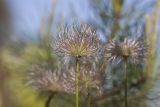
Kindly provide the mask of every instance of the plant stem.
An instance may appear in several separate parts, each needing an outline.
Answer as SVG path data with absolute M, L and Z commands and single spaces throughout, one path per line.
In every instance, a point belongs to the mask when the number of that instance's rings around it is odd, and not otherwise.
M 128 107 L 128 94 L 127 96 L 128 88 L 128 84 L 127 71 L 127 61 L 126 59 L 124 63 L 124 67 L 125 79 L 125 94 L 124 92 L 125 96 L 125 107 Z
M 51 104 L 52 99 L 56 93 L 54 92 L 50 93 L 50 94 L 47 99 L 45 105 L 45 107 L 50 107 L 50 102 Z
M 79 77 L 78 79 L 79 67 L 79 61 L 77 56 L 76 59 L 76 66 L 75 79 L 75 87 L 76 97 L 75 95 L 76 99 L 75 97 L 76 101 L 76 107 L 78 107 L 78 81 Z
M 88 92 L 87 101 L 87 107 L 90 107 L 91 99 L 90 94 Z

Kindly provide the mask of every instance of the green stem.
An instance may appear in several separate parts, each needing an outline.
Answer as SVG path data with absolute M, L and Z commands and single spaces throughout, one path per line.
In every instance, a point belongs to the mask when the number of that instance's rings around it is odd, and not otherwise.
M 87 107 L 90 107 L 91 98 L 89 93 L 88 92 L 87 101 Z
M 76 97 L 75 95 L 76 99 L 76 107 L 78 107 L 78 82 L 79 78 L 78 80 L 79 67 L 79 61 L 77 56 L 76 59 L 76 66 L 75 79 L 75 87 Z
M 45 105 L 45 107 L 50 107 L 50 102 L 51 104 L 52 99 L 56 93 L 57 92 L 54 92 L 50 93 L 50 94 L 47 99 Z
M 128 92 L 128 84 L 127 71 L 127 60 L 125 60 L 124 66 L 125 80 L 125 94 L 124 92 L 125 96 L 125 107 L 128 107 L 128 94 L 127 96 Z

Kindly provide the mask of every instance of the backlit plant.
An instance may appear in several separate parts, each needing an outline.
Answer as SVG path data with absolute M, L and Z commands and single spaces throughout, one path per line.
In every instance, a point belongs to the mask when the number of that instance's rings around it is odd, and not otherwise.
M 146 56 L 147 51 L 147 47 L 144 41 L 140 39 L 131 39 L 125 38 L 124 41 L 120 42 L 118 42 L 111 40 L 106 44 L 105 49 L 105 58 L 106 58 L 108 62 L 116 63 L 117 64 L 121 62 L 122 60 L 124 63 L 124 69 L 125 79 L 124 77 L 125 85 L 125 107 L 128 107 L 127 94 L 127 90 L 128 88 L 127 83 L 128 85 L 127 80 L 128 82 L 127 77 L 127 63 L 130 62 L 134 63 L 135 64 L 139 64 L 143 63 Z
M 54 50 L 58 56 L 64 57 L 67 56 L 74 57 L 75 61 L 75 85 L 76 103 L 76 107 L 78 107 L 78 96 L 79 90 L 78 92 L 79 81 L 78 77 L 79 73 L 79 61 L 81 57 L 92 57 L 96 55 L 98 48 L 98 43 L 99 41 L 95 30 L 90 26 L 86 24 L 79 24 L 81 25 L 76 24 L 78 25 L 73 25 L 64 27 L 64 29 L 60 32 L 56 38 L 54 46 Z
M 40 91 L 50 92 L 57 92 L 69 94 L 75 94 L 76 103 L 76 107 L 80 106 L 79 105 L 79 93 L 83 95 L 87 96 L 87 107 L 91 107 L 91 106 L 95 100 L 90 100 L 94 97 L 101 94 L 104 99 L 103 94 L 106 92 L 103 88 L 103 83 L 105 79 L 106 74 L 105 73 L 107 63 L 112 62 L 112 64 L 118 65 L 119 63 L 123 62 L 124 66 L 124 71 L 125 93 L 125 107 L 128 107 L 127 95 L 128 91 L 128 82 L 127 65 L 128 63 L 137 64 L 142 64 L 145 59 L 147 51 L 147 47 L 144 40 L 140 39 L 124 38 L 123 41 L 114 40 L 110 39 L 107 43 L 103 45 L 103 42 L 99 40 L 96 31 L 90 26 L 86 24 L 75 24 L 73 25 L 66 25 L 58 34 L 54 40 L 54 42 L 52 45 L 54 51 L 60 59 L 67 58 L 71 59 L 71 64 L 66 67 L 67 64 L 63 62 L 60 65 L 58 69 L 48 69 L 41 67 L 36 67 L 36 69 L 32 69 L 33 72 L 29 73 L 27 79 L 27 84 L 32 86 L 36 89 Z M 46 107 L 49 107 L 53 95 L 51 95 L 46 102 Z

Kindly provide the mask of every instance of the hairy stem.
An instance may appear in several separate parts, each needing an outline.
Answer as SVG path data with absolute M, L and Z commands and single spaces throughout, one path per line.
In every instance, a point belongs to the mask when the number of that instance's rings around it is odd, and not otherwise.
M 45 105 L 45 107 L 50 107 L 50 102 L 51 104 L 52 99 L 56 93 L 54 92 L 50 93 L 50 94 L 47 99 Z
M 128 107 L 128 94 L 127 96 L 128 92 L 128 84 L 127 71 L 127 60 L 125 60 L 124 67 L 124 71 L 125 75 L 124 73 L 125 77 L 125 94 L 124 92 L 125 96 L 125 107 Z
M 79 61 L 77 56 L 76 59 L 76 66 L 75 79 L 75 87 L 76 97 L 75 95 L 76 99 L 75 97 L 76 101 L 76 107 L 78 107 L 78 80 L 79 66 Z

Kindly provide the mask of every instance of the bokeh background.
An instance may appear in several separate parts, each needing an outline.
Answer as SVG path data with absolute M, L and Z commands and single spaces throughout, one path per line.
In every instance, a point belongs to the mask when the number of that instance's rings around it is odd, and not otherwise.
M 23 79 L 25 78 L 26 72 L 32 65 L 47 62 L 48 66 L 54 69 L 57 65 L 56 61 L 56 57 L 49 48 L 52 41 L 57 34 L 58 31 L 62 25 L 75 22 L 75 21 L 88 23 L 96 28 L 99 37 L 102 41 L 106 41 L 110 38 L 116 38 L 120 39 L 127 36 L 136 37 L 143 37 L 149 45 L 149 49 L 150 53 L 146 60 L 144 71 L 140 71 L 130 74 L 130 83 L 134 85 L 130 90 L 134 92 L 129 98 L 132 106 L 143 107 L 160 107 L 160 44 L 160 23 L 159 19 L 160 13 L 160 0 L 1 0 L 0 3 L 0 107 L 44 107 L 44 102 L 46 98 L 45 94 L 40 95 L 39 93 L 34 91 L 31 87 L 27 87 L 24 83 Z M 120 93 L 112 93 L 97 101 L 99 107 L 120 107 L 122 102 Z M 107 66 L 106 71 L 107 77 L 106 90 L 115 88 L 114 84 L 118 84 L 120 72 L 119 68 L 111 69 Z M 53 99 L 51 107 L 74 107 L 74 103 L 73 96 L 63 95 L 58 95 Z M 116 76 L 112 76 L 116 74 Z

